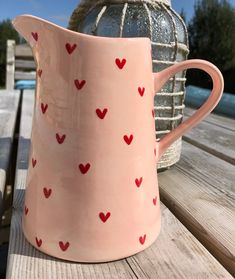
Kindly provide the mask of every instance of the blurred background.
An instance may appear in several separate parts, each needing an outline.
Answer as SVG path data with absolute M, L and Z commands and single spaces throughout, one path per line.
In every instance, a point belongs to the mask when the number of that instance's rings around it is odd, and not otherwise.
M 189 42 L 190 54 L 188 58 L 198 58 L 205 59 L 210 61 L 220 68 L 225 78 L 225 92 L 227 92 L 235 94 L 235 84 L 234 80 L 235 74 L 235 0 L 172 0 L 172 6 L 181 16 L 185 20 L 189 34 Z M 6 39 L 14 39 L 18 45 L 24 42 L 13 29 L 11 25 L 11 19 L 20 14 L 32 14 L 46 19 L 64 27 L 68 27 L 69 20 L 72 13 L 79 3 L 77 0 L 62 0 L 58 1 L 36 0 L 10 0 L 6 1 L 0 0 L 0 79 L 0 88 L 5 88 L 6 60 Z M 189 71 L 187 77 L 187 85 L 195 85 L 204 88 L 210 88 L 211 82 L 208 77 L 199 71 Z

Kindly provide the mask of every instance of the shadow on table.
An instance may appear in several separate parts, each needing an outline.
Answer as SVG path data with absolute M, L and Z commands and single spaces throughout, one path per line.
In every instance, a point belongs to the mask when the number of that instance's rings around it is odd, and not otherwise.
M 13 141 L 11 137 L 3 137 L 5 138 L 0 138 L 0 169 L 7 171 L 9 164 L 11 152 L 11 148 L 13 143 Z

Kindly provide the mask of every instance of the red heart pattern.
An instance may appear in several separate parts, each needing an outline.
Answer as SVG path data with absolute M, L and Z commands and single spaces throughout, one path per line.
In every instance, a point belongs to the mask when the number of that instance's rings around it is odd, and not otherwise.
M 25 215 L 27 215 L 29 210 L 27 206 L 26 207 L 25 205 L 24 210 Z
M 50 196 L 52 192 L 52 189 L 49 188 L 49 189 L 45 187 L 44 186 L 43 191 L 45 198 L 47 198 L 47 200 Z
M 42 239 L 38 239 L 37 237 L 35 238 L 37 246 L 40 248 L 42 244 Z
M 141 186 L 143 180 L 142 176 L 141 178 L 138 179 L 138 178 L 135 179 L 135 183 L 138 188 Z
M 32 167 L 34 168 L 36 166 L 37 162 L 37 160 L 33 158 L 32 159 Z
M 123 69 L 126 63 L 126 59 L 124 57 L 121 61 L 119 58 L 116 58 L 115 63 L 116 61 L 116 65 L 117 65 L 119 69 Z
M 75 81 L 74 79 L 74 83 L 77 89 L 80 90 L 83 88 L 86 83 L 86 81 L 84 80 L 79 81 L 77 78 Z
M 107 107 L 105 108 L 97 108 L 95 111 L 98 118 L 102 120 L 106 118 L 107 114 L 109 111 Z M 111 218 L 111 214 L 108 210 L 107 212 L 99 212 L 99 218 L 104 224 Z M 116 58 L 115 62 L 118 69 L 122 70 L 126 66 L 127 60 L 124 58 Z M 74 79 L 74 84 L 77 90 L 82 90 L 88 81 L 84 80 Z M 81 174 L 87 174 L 91 167 L 90 163 L 85 164 L 81 163 L 78 166 Z M 77 44 L 66 43 L 65 46 L 68 54 L 70 55 L 74 52 L 77 47 Z M 52 189 L 44 186 L 42 195 L 47 199 L 51 198 L 52 193 Z M 70 242 L 59 241 L 58 244 L 60 249 L 64 252 L 70 247 Z M 130 146 L 133 141 L 134 137 L 133 134 L 125 135 L 123 137 L 125 143 Z M 62 135 L 56 132 L 56 139 L 59 144 L 63 144 L 66 138 L 65 134 Z M 143 182 L 143 177 L 135 178 L 135 184 L 139 189 Z M 145 94 L 145 87 L 138 86 L 138 93 L 142 98 Z M 44 103 L 41 103 L 41 108 L 42 114 L 46 113 L 48 109 L 48 104 Z M 144 245 L 146 241 L 146 234 L 139 237 L 139 244 Z M 41 247 L 43 242 L 41 238 L 35 237 L 36 244 L 39 249 Z M 31 34 L 35 41 L 38 41 L 39 37 L 38 32 L 32 32 Z M 38 69 L 37 74 L 40 79 L 43 73 L 43 69 Z M 32 158 L 32 163 L 33 169 L 36 165 L 38 161 L 34 158 Z M 154 206 L 158 205 L 157 204 L 157 195 L 152 200 Z M 26 216 L 28 214 L 29 210 L 27 206 L 24 206 L 24 212 Z M 155 118 L 154 110 L 152 108 L 152 117 Z M 156 155 L 156 147 L 154 150 L 155 157 Z
M 84 174 L 85 174 L 89 171 L 90 167 L 90 165 L 88 162 L 86 165 L 82 164 L 79 164 L 79 168 L 81 173 Z
M 153 203 L 156 207 L 157 201 L 157 195 L 154 199 L 153 197 Z
M 74 44 L 73 45 L 69 43 L 66 43 L 65 46 L 68 53 L 68 54 L 72 54 L 76 48 L 77 46 L 78 45 Z
M 37 32 L 31 32 L 31 34 L 35 41 L 38 41 L 38 37 L 39 37 Z
M 42 73 L 42 69 L 39 69 L 37 72 L 38 75 L 41 79 Z
M 145 88 L 143 87 L 138 87 L 138 91 L 141 97 L 143 97 L 143 96 L 145 92 Z
M 45 114 L 48 108 L 48 104 L 41 103 L 41 110 L 43 114 Z
M 104 223 L 108 220 L 111 215 L 110 211 L 109 213 L 108 211 L 106 214 L 102 212 L 100 212 L 99 215 L 100 218 L 103 223 Z
M 132 143 L 133 139 L 134 138 L 132 134 L 130 136 L 124 135 L 124 137 L 123 138 L 127 145 L 130 145 Z
M 139 241 L 141 245 L 145 245 L 144 244 L 146 240 L 146 234 L 144 235 L 139 237 Z
M 56 132 L 56 137 L 57 141 L 59 144 L 63 144 L 65 140 L 66 136 L 65 134 L 61 136 L 57 133 Z
M 108 109 L 106 108 L 102 110 L 100 109 L 96 109 L 96 113 L 97 115 L 100 119 L 104 119 L 108 111 Z
M 69 242 L 64 243 L 63 241 L 60 241 L 59 244 L 60 249 L 64 252 L 65 251 L 69 248 L 70 244 Z

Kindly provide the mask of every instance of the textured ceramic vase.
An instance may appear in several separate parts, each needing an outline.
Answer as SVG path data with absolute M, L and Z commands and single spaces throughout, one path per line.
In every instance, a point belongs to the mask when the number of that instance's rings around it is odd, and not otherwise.
M 195 60 L 180 63 L 156 74 L 152 74 L 151 45 L 149 38 L 136 38 L 128 39 L 95 37 L 66 30 L 48 22 L 32 16 L 19 16 L 12 22 L 15 27 L 31 45 L 37 66 L 37 76 L 36 99 L 34 109 L 29 165 L 27 180 L 23 221 L 23 231 L 28 241 L 41 251 L 59 258 L 80 262 L 101 262 L 114 260 L 130 256 L 150 246 L 160 233 L 160 207 L 156 168 L 156 163 L 169 145 L 204 118 L 213 109 L 220 99 L 223 88 L 222 76 L 215 66 L 205 61 Z M 206 71 L 213 79 L 214 87 L 209 99 L 195 114 L 158 142 L 156 142 L 153 110 L 155 93 L 176 73 L 188 68 L 198 68 Z

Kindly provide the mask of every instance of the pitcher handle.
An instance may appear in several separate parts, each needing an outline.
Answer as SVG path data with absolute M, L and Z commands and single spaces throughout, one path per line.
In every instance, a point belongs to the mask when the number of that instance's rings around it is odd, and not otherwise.
M 221 98 L 223 93 L 224 85 L 223 77 L 221 73 L 218 68 L 208 61 L 195 59 L 178 63 L 158 73 L 154 73 L 154 86 L 155 92 L 158 92 L 167 81 L 178 72 L 194 68 L 202 70 L 209 74 L 212 79 L 213 83 L 213 88 L 211 94 L 207 100 L 195 113 L 176 128 L 168 134 L 161 139 L 157 144 L 158 156 L 158 161 L 167 148 L 175 141 L 188 131 L 194 127 L 206 117 L 216 106 Z

